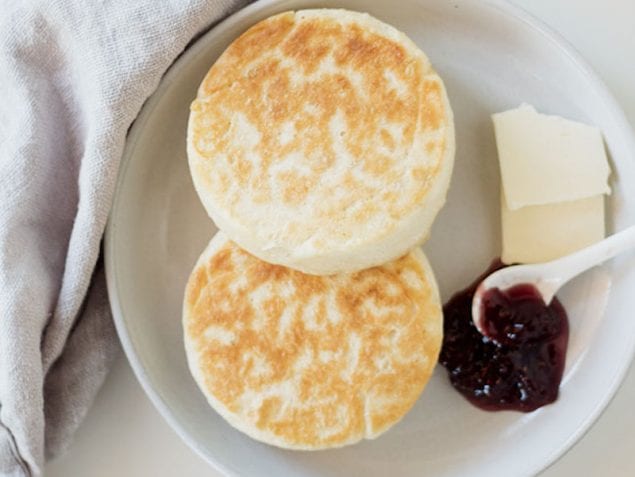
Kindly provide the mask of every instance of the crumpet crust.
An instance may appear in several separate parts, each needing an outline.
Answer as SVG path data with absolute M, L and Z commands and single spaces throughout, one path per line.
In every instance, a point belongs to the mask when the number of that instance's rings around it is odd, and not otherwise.
M 210 243 L 192 272 L 186 289 L 183 324 L 189 365 L 196 380 L 211 404 L 230 424 L 254 438 L 277 446 L 296 449 L 317 449 L 352 444 L 363 438 L 374 438 L 401 419 L 414 404 L 428 380 L 437 361 L 442 338 L 442 312 L 434 278 L 423 253 L 418 249 L 391 263 L 351 274 L 314 276 L 264 262 L 244 251 L 220 233 Z
M 188 152 L 194 184 L 209 214 L 231 239 L 263 260 L 284 265 L 310 273 L 323 274 L 356 270 L 397 258 L 424 239 L 438 210 L 443 204 L 453 162 L 454 142 L 452 115 L 442 82 L 426 57 L 405 35 L 368 15 L 340 10 L 310 10 L 278 14 L 253 26 L 230 45 L 208 72 L 191 107 L 188 138 Z

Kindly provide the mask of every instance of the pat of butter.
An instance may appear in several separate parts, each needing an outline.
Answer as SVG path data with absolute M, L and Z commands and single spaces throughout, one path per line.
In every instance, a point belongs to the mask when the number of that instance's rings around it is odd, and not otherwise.
M 550 116 L 538 113 L 532 106 L 525 104 L 516 109 L 493 115 L 503 188 L 509 209 L 514 210 L 528 206 L 569 201 L 610 193 L 608 182 L 610 171 L 601 133 L 597 128 L 555 116 Z
M 506 264 L 517 263 L 538 263 L 552 260 L 574 252 L 603 239 L 605 232 L 603 194 L 574 201 L 543 205 L 528 206 L 517 210 L 510 210 L 506 203 L 504 194 L 501 194 L 503 249 L 501 260 Z

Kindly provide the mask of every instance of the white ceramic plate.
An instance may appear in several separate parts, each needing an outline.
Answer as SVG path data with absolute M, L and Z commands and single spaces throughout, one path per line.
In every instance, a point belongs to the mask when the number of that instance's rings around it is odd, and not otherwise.
M 188 107 L 204 74 L 227 44 L 256 21 L 283 10 L 322 6 L 366 11 L 406 32 L 428 55 L 445 80 L 456 118 L 458 152 L 449 199 L 433 228 L 432 237 L 425 248 L 435 269 L 444 298 L 473 280 L 500 251 L 497 160 L 490 114 L 527 101 L 543 111 L 595 124 L 603 130 L 612 159 L 614 193 L 606 207 L 610 231 L 635 223 L 635 187 L 624 187 L 635 182 L 635 147 L 629 127 L 607 90 L 569 46 L 534 19 L 503 1 L 423 0 L 322 0 L 263 0 L 243 10 L 207 33 L 177 61 L 142 111 L 130 133 L 106 240 L 107 281 L 117 327 L 130 362 L 148 395 L 172 426 L 199 454 L 228 475 L 263 476 L 301 475 L 306 476 L 521 476 L 535 474 L 559 457 L 590 426 L 614 393 L 630 361 L 635 342 L 635 322 L 632 318 L 635 260 L 624 257 L 575 281 L 562 294 L 569 313 L 572 327 L 566 373 L 558 402 L 530 414 L 483 412 L 471 406 L 450 387 L 444 369 L 439 368 L 417 404 L 404 420 L 379 439 L 338 450 L 308 453 L 284 451 L 254 441 L 232 429 L 208 405 L 188 372 L 182 340 L 181 319 L 182 294 L 190 269 L 215 230 L 195 195 L 186 161 L 185 136 Z

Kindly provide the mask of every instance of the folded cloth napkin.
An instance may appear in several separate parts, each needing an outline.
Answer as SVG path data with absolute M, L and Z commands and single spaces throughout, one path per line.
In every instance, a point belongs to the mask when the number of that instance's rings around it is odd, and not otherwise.
M 110 207 L 127 130 L 171 63 L 196 35 L 244 4 L 246 0 L 57 0 L 23 0 L 2 2 L 0 21 L 0 474 L 17 476 L 41 474 L 44 460 L 65 449 L 97 392 L 119 347 L 110 315 L 102 265 L 98 263 L 100 245 Z

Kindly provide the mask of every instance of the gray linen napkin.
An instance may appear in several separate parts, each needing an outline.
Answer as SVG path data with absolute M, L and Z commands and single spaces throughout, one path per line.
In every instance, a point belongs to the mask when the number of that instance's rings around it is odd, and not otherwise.
M 74 0 L 6 0 L 0 3 L 0 472 L 4 475 L 35 475 L 41 473 L 44 460 L 63 451 L 87 411 L 119 347 L 110 316 L 102 266 L 98 263 L 100 244 L 114 192 L 115 181 L 127 131 L 146 98 L 153 92 L 164 72 L 194 36 L 246 2 L 242 0 Z

